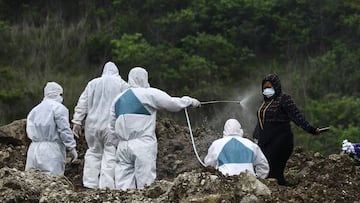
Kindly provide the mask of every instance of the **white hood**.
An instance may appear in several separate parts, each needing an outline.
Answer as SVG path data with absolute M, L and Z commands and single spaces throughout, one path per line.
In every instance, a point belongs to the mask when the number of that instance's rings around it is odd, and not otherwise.
M 112 62 L 110 61 L 108 62 L 104 65 L 102 76 L 120 76 L 119 73 L 117 66 Z
M 150 87 L 149 83 L 148 82 L 148 72 L 143 68 L 139 67 L 135 67 L 130 70 L 128 78 L 128 84 L 132 87 L 139 87 L 146 88 Z
M 235 119 L 228 119 L 225 124 L 224 126 L 223 137 L 230 136 L 238 136 L 243 137 L 243 129 L 241 128 L 241 124 Z
M 63 89 L 58 83 L 54 82 L 48 82 L 44 88 L 44 96 L 45 98 L 54 99 L 58 98 L 63 93 Z

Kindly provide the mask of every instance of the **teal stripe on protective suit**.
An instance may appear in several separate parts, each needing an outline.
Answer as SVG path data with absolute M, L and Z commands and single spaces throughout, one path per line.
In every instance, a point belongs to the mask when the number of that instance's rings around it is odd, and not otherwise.
M 237 163 L 252 163 L 253 157 L 254 155 L 252 150 L 251 150 L 235 138 L 233 138 L 225 144 L 223 148 L 218 157 L 218 161 L 219 165 L 220 166 L 224 164 L 232 163 L 236 164 Z
M 132 90 L 128 90 L 116 101 L 115 106 L 115 113 L 116 117 L 117 117 L 123 114 L 138 114 L 151 115 L 150 113 L 139 100 L 135 95 Z

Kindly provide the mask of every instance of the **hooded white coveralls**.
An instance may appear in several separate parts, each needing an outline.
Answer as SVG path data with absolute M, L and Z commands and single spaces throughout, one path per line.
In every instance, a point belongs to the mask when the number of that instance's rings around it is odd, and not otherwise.
M 54 82 L 48 82 L 44 89 L 44 98 L 41 103 L 34 107 L 30 112 L 27 117 L 26 131 L 28 136 L 32 141 L 28 149 L 25 170 L 35 169 L 39 169 L 44 172 L 51 175 L 63 175 L 65 170 L 66 149 L 72 149 L 76 147 L 76 143 L 72 132 L 70 128 L 69 119 L 69 110 L 61 103 L 62 99 L 61 95 L 63 91 L 62 87 L 58 84 Z
M 181 98 L 177 97 L 172 97 L 163 91 L 155 88 L 151 88 L 148 82 L 148 74 L 146 70 L 139 67 L 135 67 L 129 72 L 128 81 L 131 88 L 118 96 L 114 101 L 111 108 L 112 121 L 111 122 L 111 127 L 118 139 L 118 145 L 116 153 L 115 182 L 116 188 L 124 190 L 135 188 L 142 189 L 144 185 L 153 183 L 156 177 L 157 140 L 155 135 L 156 119 L 157 110 L 166 110 L 175 112 L 192 105 L 193 98 L 185 96 Z
M 123 91 L 129 88 L 129 85 L 122 79 L 116 66 L 113 62 L 107 62 L 104 66 L 102 76 L 94 79 L 89 82 L 81 95 L 75 108 L 72 123 L 81 125 L 82 121 L 86 115 L 85 126 L 85 137 L 88 147 L 85 156 L 83 175 L 83 186 L 89 188 L 114 188 L 114 180 L 115 148 L 109 140 L 110 137 L 108 128 L 110 119 L 110 109 L 111 103 L 115 97 Z
M 212 143 L 204 160 L 205 165 L 214 167 L 220 171 L 224 174 L 233 175 L 237 175 L 246 170 L 260 178 L 266 178 L 269 172 L 269 165 L 267 160 L 265 156 L 257 144 L 253 143 L 250 139 L 243 138 L 243 131 L 239 122 L 235 119 L 228 119 L 224 125 L 223 138 L 216 140 Z

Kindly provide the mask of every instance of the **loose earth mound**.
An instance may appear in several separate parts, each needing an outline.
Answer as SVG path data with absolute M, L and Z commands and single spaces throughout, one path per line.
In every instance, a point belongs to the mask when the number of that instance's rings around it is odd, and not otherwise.
M 345 154 L 335 154 L 328 156 L 323 156 L 316 152 L 305 152 L 300 147 L 296 148 L 287 165 L 286 176 L 292 186 L 278 186 L 275 180 L 269 179 L 258 181 L 245 173 L 238 176 L 227 177 L 210 168 L 204 168 L 198 161 L 193 150 L 188 128 L 184 126 L 180 126 L 170 119 L 159 119 L 156 130 L 158 141 L 157 180 L 154 184 L 140 191 L 132 190 L 127 191 L 107 190 L 90 190 L 82 187 L 82 172 L 84 155 L 87 147 L 83 138 L 78 141 L 79 161 L 73 164 L 67 164 L 66 168 L 65 177 L 53 177 L 45 175 L 37 171 L 24 172 L 26 157 L 27 146 L 18 143 L 4 142 L 0 141 L 0 202 L 50 202 L 57 201 L 80 202 L 241 202 L 354 202 L 359 201 L 360 170 L 349 156 Z M 222 136 L 206 128 L 195 128 L 193 132 L 196 145 L 199 155 L 203 159 L 212 141 Z M 251 185 L 252 189 L 246 188 L 246 185 Z

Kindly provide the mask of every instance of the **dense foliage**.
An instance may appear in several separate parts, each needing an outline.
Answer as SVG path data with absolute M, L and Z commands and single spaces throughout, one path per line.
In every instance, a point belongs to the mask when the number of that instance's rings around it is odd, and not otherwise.
M 360 2 L 353 0 L 336 1 L 332 0 L 317 1 L 305 0 L 178 0 L 135 0 L 131 1 L 115 0 L 90 1 L 86 0 L 70 1 L 48 0 L 0 0 L 0 123 L 5 124 L 15 119 L 24 118 L 32 107 L 42 99 L 42 89 L 46 81 L 57 81 L 65 88 L 65 104 L 72 111 L 79 95 L 89 80 L 101 74 L 103 64 L 108 60 L 114 61 L 118 66 L 122 77 L 126 80 L 128 71 L 135 66 L 144 66 L 149 72 L 151 85 L 165 90 L 174 95 L 192 95 L 204 101 L 215 99 L 232 99 L 235 89 L 248 90 L 255 86 L 260 87 L 261 78 L 272 71 L 280 75 L 285 90 L 292 95 L 311 122 L 318 126 L 331 125 L 333 130 L 324 136 L 314 138 L 295 128 L 296 134 L 296 142 L 308 148 L 328 153 L 338 150 L 341 140 L 346 138 L 360 143 L 358 123 L 359 113 L 360 71 L 358 67 L 360 60 Z

